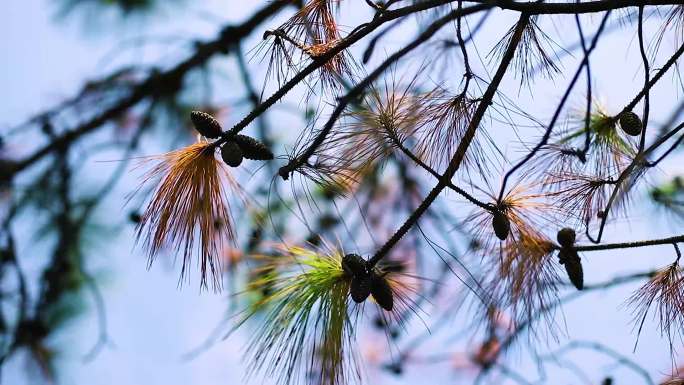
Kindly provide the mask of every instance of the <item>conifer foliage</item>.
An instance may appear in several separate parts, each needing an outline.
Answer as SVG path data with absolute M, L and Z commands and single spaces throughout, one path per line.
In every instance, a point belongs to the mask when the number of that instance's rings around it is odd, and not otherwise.
M 84 240 L 95 227 L 93 211 L 134 159 L 144 172 L 137 189 L 128 198 L 126 219 L 134 224 L 138 250 L 145 250 L 150 268 L 161 258 L 177 259 L 181 286 L 197 275 L 201 289 L 230 289 L 231 309 L 225 339 L 249 334 L 245 357 L 246 374 L 288 384 L 374 383 L 372 367 L 400 376 L 407 365 L 436 361 L 440 354 L 425 354 L 417 348 L 442 332 L 445 321 L 459 326 L 448 342 L 466 338 L 462 352 L 477 381 L 533 383 L 530 373 L 516 373 L 508 363 L 529 356 L 542 369 L 559 362 L 537 353 L 555 343 L 568 343 L 556 353 L 588 348 L 617 359 L 618 365 L 651 375 L 630 360 L 599 344 L 576 341 L 561 312 L 566 301 L 627 283 L 639 283 L 625 301 L 633 316 L 635 342 L 649 326 L 661 334 L 672 357 L 670 382 L 679 379 L 677 353 L 684 335 L 684 290 L 680 246 L 684 239 L 684 182 L 670 161 L 680 156 L 684 134 L 681 64 L 684 53 L 684 7 L 678 1 L 610 0 L 540 2 L 440 0 L 289 0 L 265 2 L 243 23 L 225 26 L 214 40 L 195 42 L 187 59 L 163 70 L 128 69 L 88 84 L 76 98 L 27 122 L 39 128 L 47 141 L 25 156 L 0 151 L 0 175 L 8 209 L 2 224 L 0 279 L 20 300 L 0 297 L 1 363 L 25 348 L 47 377 L 55 375 L 47 339 L 76 311 L 66 299 L 89 289 L 100 299 L 96 281 L 86 270 Z M 100 191 L 87 195 L 77 190 L 77 153 L 90 144 L 87 134 L 114 126 L 123 139 L 121 167 Z M 45 218 L 40 233 L 52 235 L 56 245 L 34 291 L 23 271 L 16 233 L 25 212 L 37 209 Z M 212 70 L 210 58 L 230 55 L 247 93 L 246 102 L 228 106 L 192 99 L 200 88 L 190 77 Z M 632 250 L 658 250 L 669 262 L 644 261 L 644 271 L 600 282 L 599 259 L 613 256 L 616 269 Z M 606 75 L 595 57 L 608 52 L 615 61 L 629 56 L 630 76 L 619 80 L 628 93 L 616 95 L 601 82 Z M 149 153 L 143 139 L 159 136 L 155 120 L 175 123 L 183 143 L 160 155 Z M 645 207 L 653 214 L 649 221 L 666 221 L 669 234 L 656 231 L 637 240 L 621 229 Z M 72 112 L 80 118 L 74 127 L 54 128 Z M 609 35 L 628 36 L 629 45 L 610 47 Z M 96 113 L 84 117 L 76 113 L 95 104 Z M 293 106 L 300 119 L 282 118 Z M 10 318 L 2 309 L 11 302 L 16 309 Z M 367 18 L 354 26 L 350 12 Z M 127 132 L 122 121 L 134 121 L 136 127 Z M 121 0 L 118 5 L 128 12 L 136 8 Z M 96 350 L 106 345 L 106 329 Z

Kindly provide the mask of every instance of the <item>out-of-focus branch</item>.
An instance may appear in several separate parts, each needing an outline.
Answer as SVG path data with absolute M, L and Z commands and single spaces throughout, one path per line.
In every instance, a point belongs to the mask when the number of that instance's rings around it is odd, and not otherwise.
M 168 94 L 175 91 L 181 87 L 185 76 L 192 70 L 201 67 L 217 54 L 228 52 L 231 47 L 255 31 L 256 27 L 292 3 L 288 0 L 278 0 L 271 3 L 259 10 L 243 23 L 235 26 L 231 25 L 224 27 L 217 38 L 211 41 L 197 44 L 195 52 L 189 57 L 168 70 L 152 74 L 145 80 L 133 87 L 130 94 L 89 120 L 53 139 L 47 144 L 26 157 L 14 163 L 0 175 L 0 180 L 4 181 L 11 179 L 13 175 L 24 170 L 54 151 L 67 146 L 87 134 L 91 133 L 101 126 L 113 120 L 143 100 L 151 96 Z
M 655 385 L 655 383 L 648 372 L 637 363 L 624 355 L 598 342 L 591 341 L 574 340 L 555 351 L 539 357 L 541 360 L 554 360 L 557 355 L 561 355 L 573 350 L 584 349 L 593 350 L 615 359 L 619 364 L 630 369 L 642 377 L 645 383 L 651 385 Z

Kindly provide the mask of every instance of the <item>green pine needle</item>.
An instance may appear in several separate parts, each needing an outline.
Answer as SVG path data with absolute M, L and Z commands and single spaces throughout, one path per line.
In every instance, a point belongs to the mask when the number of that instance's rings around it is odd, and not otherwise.
M 266 313 L 250 341 L 247 352 L 250 359 L 249 374 L 260 372 L 283 383 L 291 384 L 306 382 L 335 385 L 349 382 L 350 377 L 360 378 L 354 347 L 354 330 L 348 295 L 350 278 L 346 276 L 341 266 L 342 253 L 338 251 L 321 252 L 299 247 L 282 246 L 282 256 L 269 258 L 267 268 L 277 270 L 280 274 L 268 274 L 250 284 L 253 288 L 268 287 L 271 293 L 252 305 L 237 326 L 241 325 L 259 313 Z

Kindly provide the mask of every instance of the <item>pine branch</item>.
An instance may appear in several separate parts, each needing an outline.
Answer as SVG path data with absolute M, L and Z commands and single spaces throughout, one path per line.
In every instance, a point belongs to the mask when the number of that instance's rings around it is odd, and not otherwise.
M 460 10 L 453 11 L 434 22 L 414 40 L 390 56 L 365 78 L 349 91 L 345 96 L 341 98 L 325 125 L 311 142 L 305 151 L 299 156 L 288 163 L 279 170 L 279 175 L 286 180 L 290 174 L 307 162 L 309 158 L 313 155 L 317 148 L 321 146 L 327 136 L 333 128 L 335 123 L 350 103 L 361 95 L 366 88 L 367 88 L 394 63 L 431 38 L 434 34 L 451 21 L 460 16 L 475 13 L 487 7 L 481 5 L 472 7 L 459 11 Z
M 293 1 L 282 0 L 272 2 L 260 10 L 244 23 L 237 26 L 228 26 L 223 29 L 219 37 L 215 40 L 200 44 L 194 54 L 170 69 L 151 76 L 134 87 L 129 96 L 125 97 L 112 106 L 76 128 L 68 131 L 24 158 L 11 164 L 0 176 L 1 181 L 11 180 L 14 175 L 26 169 L 58 149 L 67 146 L 117 117 L 143 100 L 165 89 L 172 90 L 180 85 L 185 75 L 193 69 L 200 67 L 217 54 L 226 52 L 230 46 L 240 41 L 267 19 L 280 11 Z M 372 22 L 359 26 L 339 45 L 317 59 L 299 73 L 289 82 L 261 105 L 253 110 L 240 122 L 229 131 L 233 135 L 239 132 L 286 94 L 297 84 L 337 54 L 374 30 L 380 25 L 407 15 L 451 3 L 458 0 L 429 0 L 395 10 L 378 12 Z M 522 3 L 498 0 L 473 1 L 481 4 L 487 9 L 494 7 L 521 12 L 526 12 L 531 15 L 540 14 L 575 14 L 592 13 L 637 6 L 668 5 L 677 5 L 677 1 L 653 0 L 603 0 L 580 3 L 544 3 L 534 2 Z
M 575 250 L 584 252 L 591 251 L 610 250 L 617 249 L 634 248 L 652 246 L 659 245 L 674 244 L 684 242 L 684 235 L 679 235 L 666 238 L 631 242 L 617 243 L 598 245 L 592 245 L 578 246 L 574 247 Z M 560 249 L 560 246 L 555 248 Z
M 393 144 L 398 148 L 409 158 L 420 167 L 439 180 L 442 177 L 439 173 L 420 159 L 400 142 L 395 136 L 388 133 Z M 475 205 L 488 211 L 494 211 L 494 205 L 480 201 L 461 188 L 449 181 L 447 186 L 458 194 L 462 196 Z
M 482 97 L 480 102 L 457 149 L 446 170 L 442 175 L 439 182 L 405 222 L 384 245 L 379 248 L 369 261 L 369 265 L 373 266 L 386 256 L 392 248 L 418 221 L 422 215 L 430 206 L 448 184 L 458 169 L 473 138 L 483 118 L 486 111 L 491 104 L 494 96 L 512 60 L 525 28 L 529 22 L 530 15 L 522 13 L 519 21 L 493 78 Z

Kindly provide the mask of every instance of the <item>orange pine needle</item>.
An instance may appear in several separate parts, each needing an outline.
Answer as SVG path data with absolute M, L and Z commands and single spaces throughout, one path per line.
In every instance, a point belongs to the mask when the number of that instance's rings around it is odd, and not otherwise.
M 160 250 L 168 248 L 183 254 L 181 281 L 186 274 L 191 261 L 197 235 L 199 235 L 199 261 L 202 287 L 207 287 L 207 273 L 211 273 L 214 290 L 220 288 L 221 261 L 220 254 L 224 240 L 233 241 L 235 237 L 228 203 L 226 199 L 222 180 L 226 179 L 232 188 L 237 188 L 237 183 L 227 172 L 222 164 L 215 158 L 213 148 L 207 142 L 199 142 L 184 148 L 152 158 L 160 162 L 146 174 L 143 184 L 160 177 L 161 181 L 141 218 L 137 231 L 137 239 L 144 238 L 145 245 L 148 250 L 150 265 Z
M 635 326 L 638 325 L 637 334 L 638 339 L 651 306 L 655 305 L 656 316 L 662 335 L 666 336 L 670 342 L 672 348 L 673 337 L 677 335 L 684 335 L 684 295 L 684 279 L 677 261 L 658 272 L 645 284 L 634 293 L 628 300 L 628 304 L 634 308 L 634 318 Z

